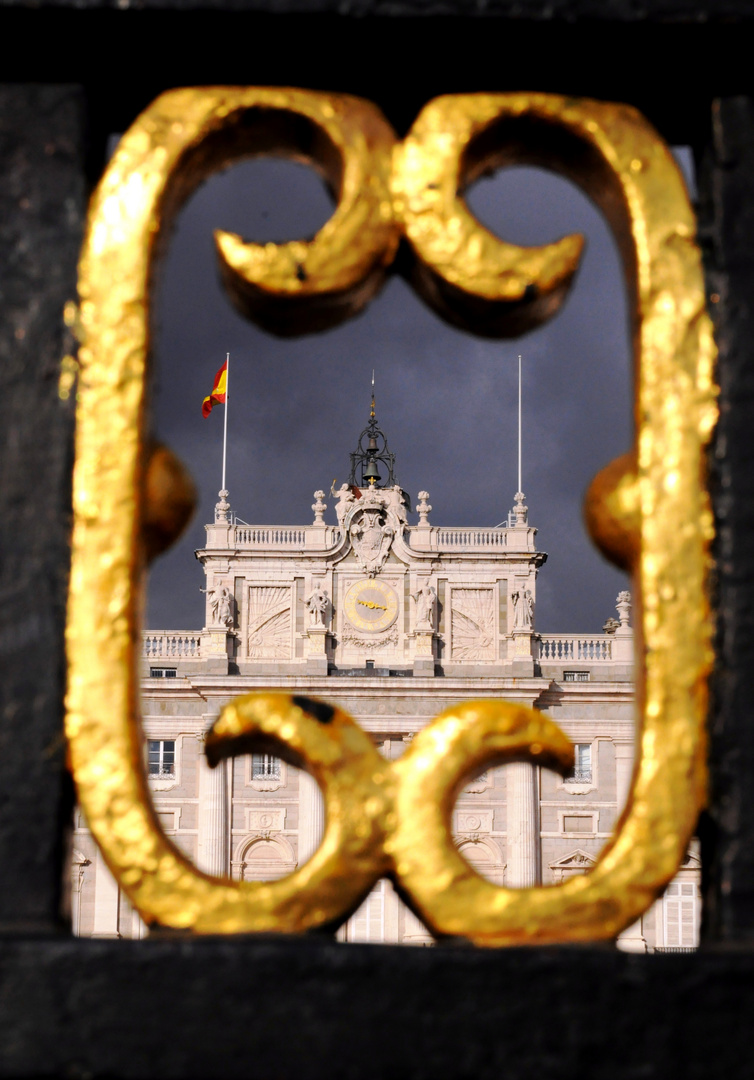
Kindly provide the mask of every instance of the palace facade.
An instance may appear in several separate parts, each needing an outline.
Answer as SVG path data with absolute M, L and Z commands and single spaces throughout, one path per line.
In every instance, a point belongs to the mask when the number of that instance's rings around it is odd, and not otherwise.
M 313 523 L 299 527 L 246 525 L 237 520 L 223 490 L 198 557 L 206 576 L 204 627 L 195 631 L 152 630 L 143 635 L 142 692 L 146 769 L 157 814 L 166 833 L 206 872 L 248 880 L 272 879 L 291 872 L 314 852 L 323 831 L 323 803 L 312 778 L 270 754 L 251 754 L 209 769 L 203 753 L 204 733 L 230 699 L 249 692 L 276 689 L 331 700 L 353 716 L 389 760 L 398 757 L 413 736 L 447 706 L 484 697 L 520 703 L 546 712 L 576 744 L 575 769 L 566 777 L 523 763 L 489 770 L 469 780 L 452 813 L 456 844 L 469 863 L 491 881 L 515 887 L 552 883 L 588 871 L 612 830 L 630 787 L 634 748 L 633 642 L 629 593 L 621 592 L 601 634 L 541 633 L 536 625 L 536 579 L 548 556 L 538 550 L 522 492 L 504 524 L 496 528 L 434 525 L 427 491 L 418 492 L 415 523 L 409 523 L 410 500 L 395 478 L 395 460 L 375 419 L 373 401 L 370 419 L 351 458 L 351 476 L 334 495 L 334 520 L 326 520 L 325 492 L 314 492 Z M 85 936 L 140 937 L 147 931 L 111 877 L 81 815 L 76 813 L 72 875 L 74 932 Z M 699 859 L 692 848 L 677 878 L 642 920 L 622 935 L 619 945 L 634 951 L 695 947 L 699 920 Z M 431 935 L 401 902 L 388 881 L 381 881 L 339 934 L 342 940 L 431 944 Z

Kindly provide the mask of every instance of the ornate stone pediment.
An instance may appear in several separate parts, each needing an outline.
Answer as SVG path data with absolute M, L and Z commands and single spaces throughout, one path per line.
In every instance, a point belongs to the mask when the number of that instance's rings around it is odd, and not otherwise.
M 596 857 L 581 849 L 576 849 L 559 859 L 550 863 L 549 867 L 552 873 L 553 881 L 559 883 L 577 874 L 586 873 L 596 864 Z

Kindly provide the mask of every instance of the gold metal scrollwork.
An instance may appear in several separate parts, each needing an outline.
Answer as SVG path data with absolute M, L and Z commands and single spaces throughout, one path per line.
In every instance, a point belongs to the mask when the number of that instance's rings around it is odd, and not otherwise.
M 452 95 L 429 103 L 401 144 L 375 106 L 353 98 L 282 89 L 213 88 L 170 92 L 153 103 L 123 138 L 93 199 L 80 266 L 80 370 L 74 494 L 73 559 L 67 630 L 69 669 L 66 725 L 79 800 L 111 868 L 145 921 L 207 933 L 333 927 L 344 921 L 380 876 L 391 874 L 405 899 L 436 935 L 462 935 L 482 945 L 610 938 L 636 919 L 677 871 L 705 798 L 706 677 L 711 663 L 710 623 L 705 590 L 712 522 L 703 477 L 703 452 L 715 420 L 714 350 L 692 213 L 681 177 L 666 146 L 641 116 L 628 107 L 538 94 Z M 580 237 L 567 237 L 541 249 L 516 248 L 491 236 L 466 210 L 462 189 L 484 169 L 515 161 L 538 161 L 576 180 L 603 209 L 621 247 L 634 312 L 636 451 L 601 472 L 587 496 L 587 523 L 603 551 L 635 574 L 638 597 L 638 755 L 630 799 L 591 873 L 556 886 L 511 890 L 485 882 L 460 858 L 450 838 L 450 812 L 463 776 L 485 764 L 523 758 L 563 770 L 569 763 L 569 743 L 551 720 L 521 707 L 484 701 L 450 709 L 421 732 L 401 759 L 387 763 L 349 716 L 329 706 L 276 694 L 238 700 L 225 709 L 206 739 L 209 760 L 267 745 L 311 771 L 324 791 L 327 811 L 324 843 L 305 865 L 278 883 L 231 882 L 203 875 L 164 837 L 151 806 L 143 773 L 137 712 L 136 644 L 143 537 L 175 528 L 159 520 L 149 493 L 160 476 L 178 476 L 169 457 L 145 465 L 142 416 L 149 345 L 149 287 L 159 236 L 193 186 L 231 157 L 282 151 L 311 162 L 325 174 L 338 199 L 334 215 L 310 243 L 257 246 L 225 233 L 216 238 L 224 272 L 237 304 L 278 334 L 331 325 L 369 302 L 405 236 L 414 256 L 412 277 L 421 294 L 452 322 L 492 336 L 513 333 L 549 318 L 564 296 L 581 252 Z

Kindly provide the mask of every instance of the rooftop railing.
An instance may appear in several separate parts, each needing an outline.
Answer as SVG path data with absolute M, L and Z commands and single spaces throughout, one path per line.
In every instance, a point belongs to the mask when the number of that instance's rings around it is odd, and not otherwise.
M 201 657 L 201 636 L 199 631 L 150 631 L 143 635 L 143 645 L 142 656 L 151 660 L 169 658 L 182 659 L 197 659 Z
M 417 550 L 429 548 L 433 550 L 462 553 L 468 551 L 499 551 L 507 548 L 507 533 L 505 529 L 494 528 L 434 527 L 429 530 L 410 526 L 407 530 L 407 539 L 410 546 Z
M 330 528 L 314 530 L 306 527 L 241 526 L 237 524 L 234 528 L 235 546 L 239 548 L 265 548 L 274 549 L 299 548 L 303 549 L 306 545 L 306 534 L 311 531 L 322 534 L 322 547 L 330 546 L 333 541 L 326 534 L 339 533 L 339 530 Z
M 272 551 L 326 549 L 334 547 L 342 538 L 342 530 L 336 526 L 260 526 L 236 524 L 231 528 L 230 543 L 236 549 L 263 549 Z M 407 526 L 404 535 L 405 542 L 416 551 L 436 550 L 451 553 L 504 551 L 508 545 L 507 530 L 502 528 L 448 527 L 421 528 L 417 526 Z
M 562 662 L 582 661 L 592 663 L 611 660 L 613 639 L 607 635 L 589 635 L 569 634 L 553 635 L 545 634 L 540 636 L 539 647 L 539 661 Z

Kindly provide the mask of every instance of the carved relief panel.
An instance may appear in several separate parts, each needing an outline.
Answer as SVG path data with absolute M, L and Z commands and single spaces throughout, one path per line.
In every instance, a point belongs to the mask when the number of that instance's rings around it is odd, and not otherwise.
M 451 659 L 461 661 L 495 661 L 495 590 L 491 588 L 453 588 L 451 595 Z
M 249 586 L 247 646 L 249 659 L 291 659 L 292 623 L 292 595 L 290 586 Z

